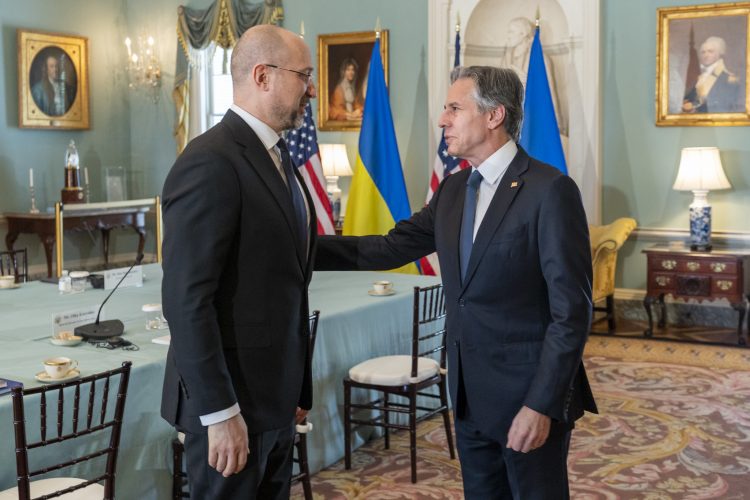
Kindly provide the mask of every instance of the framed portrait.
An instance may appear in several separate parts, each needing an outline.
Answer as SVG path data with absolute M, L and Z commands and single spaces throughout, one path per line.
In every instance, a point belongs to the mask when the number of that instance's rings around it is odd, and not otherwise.
M 30 31 L 18 29 L 17 33 L 18 47 L 18 78 L 19 128 L 66 129 L 89 129 L 88 48 L 88 39 L 83 37 Z
M 656 126 L 750 126 L 750 45 L 748 35 L 750 19 L 750 2 L 740 2 L 657 9 Z
M 318 35 L 318 64 L 319 74 L 318 95 L 319 101 L 318 105 L 319 129 L 326 131 L 355 131 L 360 130 L 366 92 L 370 59 L 376 38 L 375 31 Z M 388 84 L 388 30 L 381 30 L 381 55 L 386 82 Z

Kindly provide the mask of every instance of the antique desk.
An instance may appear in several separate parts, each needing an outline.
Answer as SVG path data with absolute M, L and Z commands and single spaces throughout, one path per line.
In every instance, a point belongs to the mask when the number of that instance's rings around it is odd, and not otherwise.
M 102 234 L 102 245 L 105 264 L 108 266 L 109 234 L 112 229 L 124 227 L 132 227 L 139 236 L 138 254 L 142 253 L 144 248 L 146 231 L 145 226 L 145 216 L 149 209 L 142 207 L 130 208 L 102 209 L 70 212 L 63 217 L 64 231 L 100 230 Z M 47 277 L 52 277 L 52 259 L 55 243 L 55 217 L 53 213 L 5 213 L 8 225 L 8 232 L 5 240 L 8 251 L 12 251 L 14 244 L 20 233 L 34 234 L 38 235 L 44 246 L 47 265 Z
M 649 324 L 643 335 L 650 337 L 653 333 L 652 304 L 658 302 L 661 313 L 658 323 L 658 328 L 664 328 L 666 324 L 666 309 L 664 299 L 666 293 L 685 300 L 694 299 L 700 302 L 707 300 L 726 299 L 739 314 L 737 330 L 738 342 L 741 346 L 746 344 L 746 339 L 743 335 L 743 323 L 748 301 L 748 291 L 750 283 L 750 250 L 715 250 L 711 252 L 695 252 L 686 247 L 677 249 L 664 246 L 657 246 L 643 250 L 648 262 L 647 292 L 644 302 Z

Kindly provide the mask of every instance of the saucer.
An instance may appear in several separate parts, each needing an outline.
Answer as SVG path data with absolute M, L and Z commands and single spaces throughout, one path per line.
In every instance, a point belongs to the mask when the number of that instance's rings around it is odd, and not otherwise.
M 372 290 L 368 290 L 368 294 L 372 296 L 388 296 L 392 295 L 396 293 L 395 290 L 392 289 L 388 291 L 380 293 L 375 291 L 375 290 L 370 289 Z
M 74 335 L 68 338 L 61 338 L 51 337 L 50 342 L 55 345 L 62 346 L 74 346 L 79 344 L 83 341 L 83 337 Z
M 20 288 L 21 285 L 16 283 L 9 287 L 0 287 L 0 290 L 10 290 Z
M 39 372 L 35 375 L 35 379 L 40 382 L 45 383 L 59 383 L 68 381 L 73 380 L 80 377 L 80 372 L 77 368 L 71 370 L 63 377 L 54 379 L 49 376 L 46 371 Z

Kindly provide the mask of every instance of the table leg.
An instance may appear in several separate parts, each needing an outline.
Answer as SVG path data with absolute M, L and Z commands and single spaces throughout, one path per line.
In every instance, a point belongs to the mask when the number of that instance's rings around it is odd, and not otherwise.
M 146 231 L 145 226 L 134 226 L 134 230 L 136 231 L 139 236 L 139 239 L 137 255 L 143 254 L 145 243 Z
M 108 268 L 108 257 L 109 245 L 110 229 L 101 228 L 102 238 L 102 247 L 105 264 L 105 268 Z
M 739 303 L 731 303 L 732 308 L 738 311 L 739 315 L 737 330 L 738 345 L 746 345 L 746 340 L 743 335 L 743 331 L 744 319 L 746 313 L 747 305 L 747 301 L 743 301 Z
M 50 278 L 52 277 L 52 259 L 54 251 L 55 245 L 55 235 L 38 235 L 42 243 L 44 248 L 48 272 L 47 277 Z
M 644 337 L 651 337 L 653 333 L 653 326 L 652 305 L 656 298 L 652 296 L 647 296 L 643 299 L 643 304 L 647 314 L 648 318 L 648 328 L 644 332 Z
M 658 323 L 658 327 L 663 329 L 666 325 L 666 318 L 667 316 L 665 300 L 665 294 L 661 293 L 658 298 L 661 311 L 661 316 Z

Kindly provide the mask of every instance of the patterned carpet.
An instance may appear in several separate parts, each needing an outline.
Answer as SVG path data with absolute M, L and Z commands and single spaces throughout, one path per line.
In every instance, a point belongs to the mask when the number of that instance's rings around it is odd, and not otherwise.
M 587 415 L 579 422 L 573 435 L 569 464 L 572 498 L 588 500 L 642 499 L 647 500 L 727 498 L 731 499 L 750 499 L 750 349 L 745 349 L 606 337 L 592 337 L 586 349 L 585 362 L 601 415 Z M 441 421 L 433 419 L 420 425 L 418 441 L 418 484 L 410 484 L 407 434 L 400 432 L 392 440 L 390 450 L 384 450 L 382 439 L 371 442 L 353 453 L 353 470 L 345 471 L 342 461 L 313 476 L 312 482 L 315 498 L 324 499 L 462 499 L 461 478 L 458 460 L 450 460 Z M 301 488 L 293 488 L 293 499 L 302 499 Z

